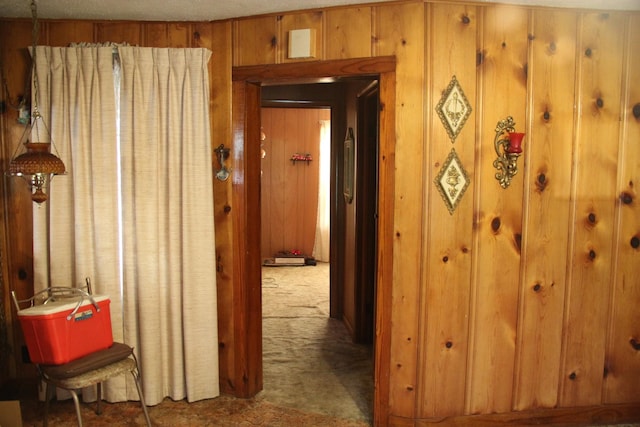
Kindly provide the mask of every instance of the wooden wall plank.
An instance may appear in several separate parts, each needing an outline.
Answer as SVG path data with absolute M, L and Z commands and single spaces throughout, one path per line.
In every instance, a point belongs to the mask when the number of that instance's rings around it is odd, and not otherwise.
M 283 115 L 273 119 L 273 126 L 271 130 L 264 129 L 270 135 L 271 143 L 271 158 L 272 163 L 271 172 L 271 182 L 272 188 L 285 188 L 287 179 L 286 173 L 287 168 L 274 166 L 274 159 L 288 159 L 291 153 L 288 153 L 285 141 L 285 132 L 287 124 Z M 285 229 L 284 227 L 286 215 L 285 209 L 286 201 L 284 192 L 279 192 L 269 196 L 264 193 L 263 198 L 270 198 L 272 204 L 270 226 L 270 239 L 272 243 L 271 254 L 285 249 Z
M 72 43 L 93 42 L 94 38 L 94 23 L 90 21 L 53 21 L 45 23 L 47 30 L 47 43 L 51 46 L 66 46 Z
M 421 270 L 420 265 L 423 229 L 422 220 L 424 178 L 423 117 L 424 96 L 421 89 L 424 85 L 424 3 L 401 3 L 375 6 L 374 49 L 375 55 L 395 55 L 397 60 L 396 77 L 396 130 L 395 165 L 400 169 L 395 175 L 394 237 L 392 307 L 391 355 L 390 390 L 389 403 L 391 412 L 402 416 L 411 417 L 415 415 L 415 400 L 419 327 L 418 312 L 420 295 Z
M 293 250 L 298 248 L 303 230 L 299 220 L 298 219 L 302 213 L 300 198 L 297 193 L 300 187 L 302 175 L 300 165 L 296 162 L 289 161 L 292 155 L 299 153 L 301 145 L 302 135 L 302 124 L 299 119 L 294 116 L 291 109 L 284 109 L 284 129 L 285 157 L 283 157 L 285 164 L 283 168 L 285 175 L 285 179 L 282 194 L 284 202 L 283 209 L 284 213 L 283 224 L 282 223 L 284 243 L 280 250 Z
M 325 38 L 325 60 L 365 57 L 371 57 L 372 9 L 369 7 L 361 6 L 363 7 L 330 9 L 325 12 L 326 27 Z
M 264 64 L 275 64 L 277 59 L 276 53 L 279 46 L 283 42 L 278 38 L 279 30 L 279 19 L 275 16 L 264 16 L 251 18 L 235 20 L 233 24 L 234 37 L 233 42 L 233 66 L 242 66 Z
M 514 386 L 514 410 L 539 407 L 553 408 L 557 405 L 562 336 L 562 324 L 564 312 L 564 297 L 566 286 L 567 244 L 567 230 L 570 219 L 569 203 L 572 166 L 574 107 L 574 90 L 575 70 L 577 18 L 574 12 L 562 11 L 534 10 L 532 20 L 531 60 L 528 67 L 530 78 L 530 107 L 524 157 L 530 166 L 525 185 L 526 215 L 525 214 L 523 258 L 527 261 L 521 265 L 523 280 L 521 286 Z
M 527 80 L 526 73 L 528 34 L 528 13 L 526 9 L 510 6 L 491 6 L 484 9 L 480 51 L 479 86 L 478 112 L 481 116 L 478 140 L 479 157 L 475 177 L 478 186 L 475 237 L 477 246 L 474 256 L 475 271 L 470 330 L 472 337 L 467 384 L 468 392 L 467 413 L 507 412 L 511 410 L 519 276 L 521 262 L 520 249 L 522 214 L 524 161 L 519 162 L 520 173 L 515 177 L 507 189 L 502 189 L 495 177 L 496 170 L 492 166 L 496 156 L 494 143 L 496 123 L 510 115 L 514 118 L 517 130 L 522 131 L 526 128 L 525 116 Z
M 262 131 L 265 135 L 265 139 L 262 144 L 266 154 L 261 163 L 262 167 L 261 176 L 261 220 L 262 224 L 261 241 L 261 255 L 263 259 L 272 257 L 275 252 L 270 237 L 272 220 L 270 220 L 272 213 L 272 206 L 270 192 L 273 185 L 272 180 L 274 153 L 272 147 L 273 134 L 272 129 L 274 128 L 273 119 L 273 109 L 265 108 L 261 108 L 261 121 Z
M 469 299 L 471 276 L 474 194 L 477 183 L 473 178 L 475 174 L 475 127 L 477 17 L 477 7 L 459 4 L 430 4 L 426 21 L 428 50 L 427 72 L 429 76 L 427 96 L 427 144 L 431 159 L 424 191 L 429 200 L 427 209 L 428 245 L 424 262 L 426 296 L 422 301 L 423 327 L 419 379 L 421 383 L 419 401 L 421 417 L 445 416 L 464 413 L 468 344 Z M 471 105 L 471 114 L 453 143 L 435 110 L 454 75 Z M 453 149 L 467 173 L 470 184 L 454 212 L 450 213 L 434 182 Z M 461 182 L 454 188 L 462 190 Z M 457 307 L 454 313 L 450 307 Z
M 611 286 L 613 253 L 614 211 L 617 195 L 618 153 L 619 149 L 622 65 L 625 26 L 622 14 L 584 13 L 579 30 L 578 56 L 579 66 L 577 104 L 580 115 L 577 131 L 578 142 L 575 148 L 574 219 L 575 231 L 572 242 L 570 285 L 568 289 L 563 346 L 564 358 L 560 373 L 561 377 L 559 405 L 563 407 L 587 405 L 601 403 L 607 327 L 593 325 L 607 325 Z
M 127 43 L 131 45 L 137 45 L 144 46 L 144 25 L 138 24 L 133 25 L 129 22 L 98 22 L 96 25 L 94 43 L 101 43 L 109 42 L 118 43 Z
M 615 249 L 617 253 L 612 311 L 610 320 L 611 326 L 605 364 L 604 391 L 603 401 L 607 404 L 637 401 L 640 394 L 640 351 L 637 347 L 640 343 L 640 311 L 637 306 L 640 301 L 640 278 L 637 267 L 640 263 L 640 212 L 639 193 L 637 186 L 640 180 L 640 103 L 640 53 L 637 48 L 640 44 L 640 15 L 629 16 L 627 24 L 628 36 L 625 41 L 627 61 L 624 67 L 623 90 L 624 108 L 622 116 L 623 125 L 621 154 L 619 158 L 619 192 L 618 206 L 619 214 L 617 239 Z
M 233 318 L 233 279 L 233 260 L 232 179 L 221 181 L 214 178 L 213 186 L 214 196 L 214 215 L 216 238 L 216 266 L 218 325 L 220 386 L 223 393 L 233 393 L 232 387 L 235 370 L 235 340 Z M 208 65 L 210 80 L 210 102 L 211 114 L 210 121 L 212 141 L 212 163 L 214 171 L 218 171 L 219 163 L 214 150 L 222 144 L 230 149 L 231 133 L 231 54 L 232 50 L 231 25 L 229 21 L 209 23 L 194 23 L 190 46 L 208 48 L 213 52 Z

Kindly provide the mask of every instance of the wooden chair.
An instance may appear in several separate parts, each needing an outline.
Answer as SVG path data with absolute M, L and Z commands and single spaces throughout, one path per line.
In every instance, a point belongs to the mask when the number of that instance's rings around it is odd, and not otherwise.
M 47 427 L 48 421 L 49 402 L 53 396 L 56 387 L 69 391 L 73 398 L 79 427 L 83 427 L 80 407 L 80 402 L 76 390 L 91 386 L 97 385 L 97 392 L 96 413 L 101 415 L 102 383 L 108 379 L 124 373 L 130 372 L 134 379 L 145 418 L 147 426 L 151 427 L 151 423 L 143 395 L 138 365 L 132 348 L 125 344 L 115 342 L 110 348 L 96 352 L 81 358 L 62 365 L 37 365 L 42 380 L 46 383 L 45 402 L 45 407 L 43 419 L 43 425 Z

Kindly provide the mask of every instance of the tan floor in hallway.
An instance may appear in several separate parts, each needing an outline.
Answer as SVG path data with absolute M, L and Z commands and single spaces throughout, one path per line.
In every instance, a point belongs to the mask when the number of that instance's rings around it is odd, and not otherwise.
M 263 334 L 264 390 L 260 395 L 266 400 L 275 404 L 336 417 L 354 419 L 370 422 L 372 417 L 373 381 L 373 361 L 372 346 L 354 344 L 342 321 L 329 318 L 329 263 L 319 263 L 315 266 L 293 267 L 263 267 Z

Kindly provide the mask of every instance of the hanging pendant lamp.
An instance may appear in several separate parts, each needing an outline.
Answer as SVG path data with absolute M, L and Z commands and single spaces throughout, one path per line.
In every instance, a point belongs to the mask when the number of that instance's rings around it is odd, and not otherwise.
M 37 9 L 35 0 L 31 0 L 31 5 L 33 21 L 33 29 L 32 62 L 31 75 L 34 91 L 34 106 L 30 122 L 26 127 L 17 149 L 9 165 L 8 175 L 21 177 L 27 181 L 32 194 L 32 200 L 39 204 L 47 200 L 48 196 L 45 192 L 54 176 L 66 173 L 64 164 L 60 158 L 50 152 L 50 147 L 55 147 L 49 130 L 37 107 L 38 87 L 36 64 L 36 49 L 38 32 Z

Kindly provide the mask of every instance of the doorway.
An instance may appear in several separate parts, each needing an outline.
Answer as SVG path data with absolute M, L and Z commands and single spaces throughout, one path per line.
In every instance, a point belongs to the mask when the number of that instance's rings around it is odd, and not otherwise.
M 262 284 L 264 389 L 260 396 L 271 403 L 338 417 L 371 421 L 373 385 L 372 340 L 374 327 L 373 300 L 375 285 L 375 203 L 377 191 L 377 79 L 367 78 L 345 79 L 329 83 L 267 86 L 261 89 L 261 145 L 262 169 L 261 174 Z M 346 169 L 357 170 L 354 186 L 348 201 L 344 193 L 345 184 L 332 187 L 328 183 L 345 181 Z M 353 166 L 343 157 L 346 129 L 353 135 Z M 339 282 L 329 298 L 330 270 L 340 266 Z M 341 249 L 337 256 L 329 256 L 330 226 L 344 231 L 334 234 L 332 247 Z M 327 206 L 326 225 L 321 220 L 321 208 Z M 323 198 L 335 200 L 336 204 L 322 203 Z M 329 299 L 336 309 L 329 313 Z M 336 128 L 332 144 L 330 128 Z M 331 115 L 339 124 L 331 125 Z M 326 244 L 321 237 L 326 229 Z
M 352 60 L 324 61 L 308 65 L 302 64 L 285 64 L 256 67 L 237 67 L 233 69 L 232 112 L 233 144 L 235 168 L 234 199 L 237 221 L 234 242 L 236 253 L 242 254 L 242 261 L 234 264 L 234 292 L 239 298 L 234 313 L 235 329 L 243 332 L 242 339 L 235 348 L 234 359 L 236 366 L 236 396 L 253 396 L 262 389 L 262 353 L 261 338 L 260 275 L 261 265 L 259 240 L 254 237 L 260 234 L 260 225 L 255 223 L 254 214 L 260 207 L 259 181 L 260 171 L 260 147 L 252 141 L 259 141 L 260 88 L 263 84 L 276 81 L 293 83 L 297 80 L 314 80 L 350 76 L 378 76 L 380 83 L 380 135 L 378 159 L 377 234 L 375 274 L 378 288 L 375 298 L 375 318 L 374 379 L 375 385 L 373 412 L 374 423 L 388 418 L 391 326 L 391 288 L 393 272 L 393 217 L 395 124 L 395 57 L 379 57 Z

